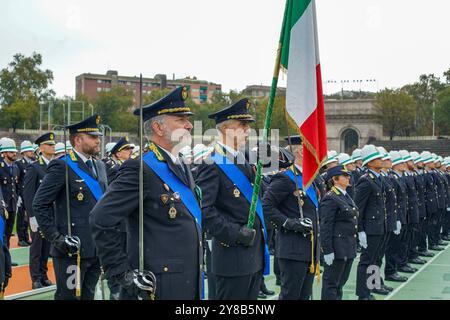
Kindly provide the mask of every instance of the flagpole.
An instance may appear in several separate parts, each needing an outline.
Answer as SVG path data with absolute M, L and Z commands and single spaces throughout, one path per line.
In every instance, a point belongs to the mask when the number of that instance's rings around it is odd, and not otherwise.
M 276 59 L 270 93 L 266 113 L 264 126 L 263 133 L 263 140 L 261 145 L 267 145 L 268 138 L 269 134 L 268 134 L 270 127 L 272 116 L 273 108 L 276 92 L 281 64 L 282 45 L 284 36 L 287 12 L 288 4 L 289 0 L 286 0 L 283 21 L 281 30 L 280 35 L 280 39 L 277 51 Z M 247 225 L 248 228 L 252 229 L 254 224 L 256 208 L 259 194 L 262 174 L 262 164 L 261 159 L 258 158 L 257 165 L 256 176 L 253 190 L 252 199 Z

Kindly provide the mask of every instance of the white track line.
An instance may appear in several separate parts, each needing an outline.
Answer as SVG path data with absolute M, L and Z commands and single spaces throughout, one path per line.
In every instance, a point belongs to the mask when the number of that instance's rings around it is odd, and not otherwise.
M 384 300 L 389 300 L 403 288 L 418 275 L 424 270 L 436 259 L 443 253 L 447 251 L 447 250 L 450 246 L 450 244 L 445 247 L 445 248 L 446 249 L 439 252 L 433 257 L 421 268 L 410 277 L 409 278 L 406 282 L 403 283 L 388 295 Z

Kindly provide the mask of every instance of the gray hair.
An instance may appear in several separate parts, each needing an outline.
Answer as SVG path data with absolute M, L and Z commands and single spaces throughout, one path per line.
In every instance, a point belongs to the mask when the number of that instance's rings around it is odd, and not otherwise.
M 150 119 L 144 123 L 144 132 L 150 137 L 152 137 L 155 133 L 152 126 L 153 123 L 156 122 L 161 125 L 165 123 L 165 121 L 166 115 L 160 115 Z
M 224 134 L 223 129 L 226 125 L 230 123 L 233 120 L 228 120 L 221 122 L 217 124 L 216 125 L 216 130 L 217 130 L 222 133 Z

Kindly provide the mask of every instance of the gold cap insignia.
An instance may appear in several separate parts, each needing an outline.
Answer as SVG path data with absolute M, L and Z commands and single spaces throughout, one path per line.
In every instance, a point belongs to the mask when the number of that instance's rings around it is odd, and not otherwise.
M 127 136 L 125 138 L 126 143 L 127 142 L 129 142 L 129 140 Z
M 247 100 L 246 107 L 248 110 L 250 108 L 251 104 L 250 100 Z
M 182 99 L 185 100 L 188 98 L 188 91 L 187 87 L 184 86 L 182 90 Z
M 96 121 L 97 126 L 100 122 L 100 116 L 97 116 Z
M 50 134 L 50 140 L 54 140 L 54 135 L 52 134 Z

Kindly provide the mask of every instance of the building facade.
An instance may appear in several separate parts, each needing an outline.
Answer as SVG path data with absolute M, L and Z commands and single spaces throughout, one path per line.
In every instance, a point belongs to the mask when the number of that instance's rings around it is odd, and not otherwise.
M 116 86 L 121 86 L 133 92 L 134 96 L 133 102 L 134 106 L 140 105 L 139 96 L 139 77 L 135 76 L 125 76 L 119 75 L 117 71 L 110 70 L 105 74 L 100 74 L 84 73 L 76 77 L 76 95 L 86 95 L 90 100 L 95 100 L 100 92 L 107 92 Z M 188 87 L 191 99 L 196 103 L 200 104 L 211 101 L 215 93 L 220 93 L 222 89 L 221 85 L 214 83 L 189 77 L 181 79 L 175 79 L 169 80 L 165 74 L 158 74 L 151 78 L 143 78 L 143 95 L 147 94 L 154 90 L 169 89 L 173 89 L 179 86 L 184 86 Z

